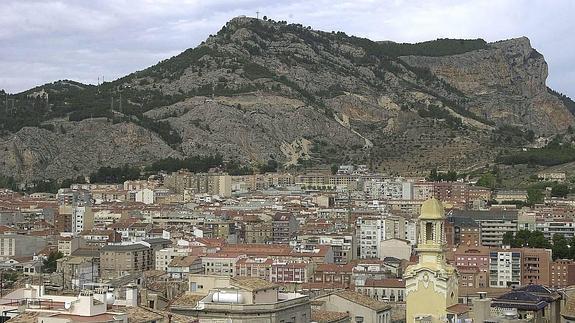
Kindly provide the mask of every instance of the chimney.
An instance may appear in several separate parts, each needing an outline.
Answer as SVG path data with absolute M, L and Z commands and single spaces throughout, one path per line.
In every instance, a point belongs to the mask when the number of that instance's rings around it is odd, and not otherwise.
M 132 284 L 130 284 L 126 286 L 126 306 L 129 307 L 137 307 L 138 305 L 138 291 L 136 286 Z
M 479 292 L 479 298 L 472 301 L 472 311 L 474 322 L 483 322 L 491 317 L 491 298 L 487 298 L 486 292 Z

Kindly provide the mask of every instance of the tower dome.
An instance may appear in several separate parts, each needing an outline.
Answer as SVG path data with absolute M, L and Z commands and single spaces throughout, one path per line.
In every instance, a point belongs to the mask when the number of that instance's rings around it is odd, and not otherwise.
M 440 220 L 444 219 L 444 209 L 441 202 L 435 198 L 431 198 L 422 203 L 421 210 L 419 218 L 421 220 Z

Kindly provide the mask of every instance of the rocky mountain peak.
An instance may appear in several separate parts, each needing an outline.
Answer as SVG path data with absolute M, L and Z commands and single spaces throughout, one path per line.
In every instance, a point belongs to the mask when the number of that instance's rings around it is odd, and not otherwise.
M 414 44 L 373 41 L 336 32 L 317 31 L 301 25 L 237 16 L 202 44 L 144 70 L 96 87 L 67 81 L 44 85 L 14 97 L 17 106 L 8 114 L 0 115 L 0 149 L 7 153 L 0 155 L 0 174 L 11 174 L 20 179 L 56 178 L 89 173 L 101 166 L 146 165 L 162 158 L 220 154 L 226 159 L 252 165 L 264 164 L 273 160 L 289 167 L 337 163 L 364 163 L 375 169 L 396 173 L 421 174 L 434 167 L 448 164 L 452 167 L 466 168 L 492 160 L 502 147 L 497 134 L 501 126 L 512 126 L 519 138 L 515 142 L 523 143 L 529 130 L 541 135 L 561 133 L 575 121 L 563 102 L 546 90 L 547 64 L 525 37 L 492 43 L 481 40 L 442 39 Z M 27 94 L 50 92 L 49 103 L 40 96 Z

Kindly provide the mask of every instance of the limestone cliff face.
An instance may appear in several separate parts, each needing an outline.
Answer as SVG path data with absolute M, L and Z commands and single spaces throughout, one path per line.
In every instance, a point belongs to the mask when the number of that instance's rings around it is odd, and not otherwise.
M 56 124 L 52 131 L 27 126 L 7 134 L 0 119 L 0 174 L 11 175 L 23 181 L 42 178 L 71 178 L 81 174 L 86 175 L 102 166 L 147 165 L 158 159 L 220 153 L 226 158 L 254 164 L 274 159 L 285 165 L 359 163 L 393 174 L 426 175 L 433 166 L 465 170 L 490 163 L 503 147 L 494 134 L 500 125 L 511 125 L 543 135 L 562 132 L 575 122 L 564 103 L 546 91 L 547 65 L 542 55 L 532 48 L 527 37 L 488 44 L 481 40 L 441 40 L 411 45 L 371 41 L 339 33 L 318 31 L 299 25 L 240 17 L 233 19 L 199 46 L 144 70 L 96 87 L 67 81 L 42 86 L 16 96 L 19 101 L 31 103 L 27 111 L 37 111 L 39 95 L 50 94 L 52 110 L 46 109 L 44 125 Z M 118 104 L 120 88 L 124 102 L 121 111 Z M 109 119 L 91 119 L 93 112 Z
M 556 97 L 548 93 L 545 82 L 548 75 L 547 64 L 542 55 L 532 48 L 529 41 L 526 37 L 490 43 L 486 49 L 472 51 L 457 55 L 438 57 L 406 56 L 400 58 L 410 65 L 429 68 L 432 72 L 465 94 L 469 100 L 468 106 L 473 112 L 499 124 L 509 124 L 530 129 L 541 134 L 549 134 L 563 131 L 575 121 L 573 116 Z
M 181 156 L 162 141 L 156 134 L 136 125 L 128 123 L 113 124 L 101 119 L 94 119 L 75 123 L 63 122 L 62 127 L 66 129 L 66 133 L 57 134 L 43 129 L 28 127 L 23 129 L 11 136 L 0 139 L 0 173 L 13 176 L 22 181 L 37 179 L 58 178 L 72 178 L 81 174 L 88 174 L 104 165 L 118 167 L 125 164 L 134 165 L 147 165 L 156 160 L 170 156 L 175 157 Z

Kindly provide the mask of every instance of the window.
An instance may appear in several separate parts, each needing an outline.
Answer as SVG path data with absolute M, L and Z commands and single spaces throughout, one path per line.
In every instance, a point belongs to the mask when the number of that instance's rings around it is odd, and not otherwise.
M 433 240 L 433 224 L 431 222 L 427 222 L 429 223 L 426 223 L 426 228 L 425 233 L 426 237 L 426 241 Z

